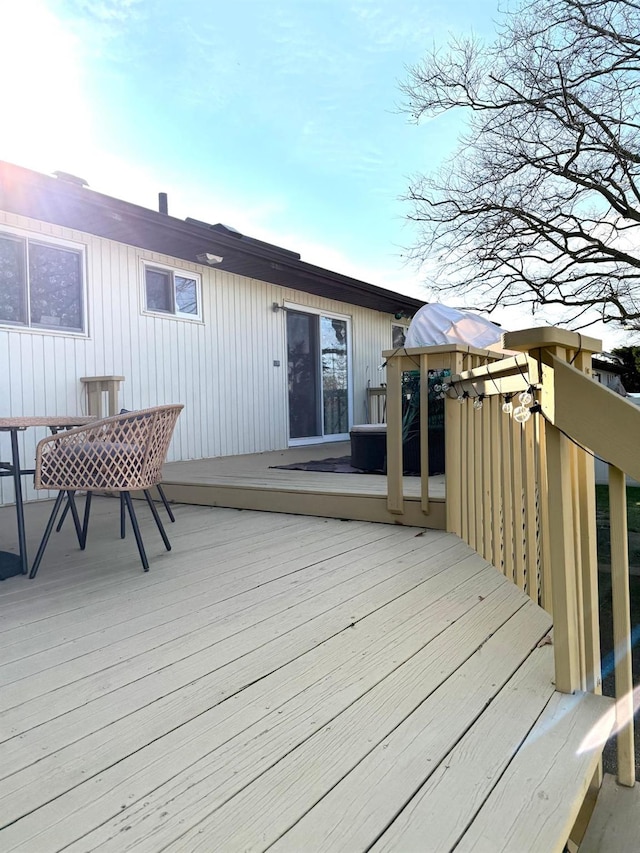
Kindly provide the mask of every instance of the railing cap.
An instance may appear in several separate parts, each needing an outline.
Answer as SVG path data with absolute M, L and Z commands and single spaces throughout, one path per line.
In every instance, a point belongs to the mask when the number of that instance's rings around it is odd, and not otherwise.
M 466 344 L 456 343 L 452 344 L 416 347 L 412 347 L 408 348 L 402 347 L 383 351 L 382 355 L 387 360 L 393 357 L 397 357 L 414 356 L 424 354 L 458 353 L 475 355 L 495 359 L 505 357 L 505 354 L 497 350 L 480 349 Z
M 552 326 L 544 326 L 503 333 L 502 342 L 504 349 L 528 352 L 543 347 L 559 346 L 570 349 L 593 353 L 602 352 L 603 345 L 602 340 L 594 338 L 575 332 Z

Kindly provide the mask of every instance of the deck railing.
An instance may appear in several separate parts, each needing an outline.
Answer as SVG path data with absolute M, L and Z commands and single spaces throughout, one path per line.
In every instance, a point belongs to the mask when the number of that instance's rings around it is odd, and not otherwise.
M 595 498 L 594 455 L 609 463 L 609 478 L 618 768 L 618 782 L 632 787 L 635 780 L 631 644 L 625 474 L 640 480 L 640 410 L 591 378 L 591 356 L 602 349 L 601 341 L 551 327 L 504 334 L 506 355 L 460 346 L 418 348 L 387 353 L 387 433 L 388 509 L 400 516 L 403 512 L 402 473 L 401 378 L 404 370 L 421 370 L 421 424 L 428 424 L 427 370 L 450 369 L 445 405 L 446 487 L 447 530 L 458 535 L 553 615 L 556 686 L 560 692 L 588 691 L 601 693 L 601 676 Z M 429 514 L 428 457 L 428 429 L 421 429 L 422 511 Z

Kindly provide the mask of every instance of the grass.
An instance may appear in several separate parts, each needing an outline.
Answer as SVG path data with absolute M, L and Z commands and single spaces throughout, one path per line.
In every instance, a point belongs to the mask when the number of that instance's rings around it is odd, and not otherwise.
M 627 519 L 629 532 L 640 533 L 640 487 L 635 487 L 627 486 Z M 601 521 L 608 526 L 609 520 L 609 498 L 608 487 L 605 485 L 596 485 L 596 510 L 598 518 L 598 527 Z
M 596 485 L 596 508 L 598 555 L 599 564 L 608 566 L 610 562 L 609 494 L 607 485 Z M 640 569 L 640 487 L 629 487 L 627 489 L 627 519 L 628 531 L 629 561 L 630 567 Z

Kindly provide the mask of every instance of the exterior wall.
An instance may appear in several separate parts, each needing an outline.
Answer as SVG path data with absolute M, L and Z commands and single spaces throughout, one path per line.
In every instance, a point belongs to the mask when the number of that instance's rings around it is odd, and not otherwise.
M 619 373 L 606 370 L 599 367 L 597 368 L 594 367 L 592 375 L 594 379 L 617 393 L 621 393 L 621 389 L 625 390 Z
M 366 386 L 383 382 L 381 351 L 391 345 L 391 315 L 256 281 L 76 231 L 0 212 L 0 223 L 37 235 L 65 239 L 86 245 L 88 335 L 73 335 L 61 332 L 0 327 L 0 416 L 48 414 L 73 414 L 86 412 L 86 401 L 80 376 L 124 375 L 119 404 L 131 409 L 176 402 L 185 403 L 170 452 L 171 461 L 275 450 L 288 446 L 286 312 L 273 313 L 272 304 L 287 302 L 350 316 L 352 337 L 353 423 L 364 422 Z M 142 314 L 141 260 L 201 273 L 203 322 Z M 21 435 L 23 464 L 34 457 L 35 442 L 46 433 L 32 429 Z M 0 502 L 12 501 L 14 492 L 9 480 L 0 479 Z M 0 459 L 10 459 L 8 435 L 0 432 Z M 28 483 L 24 483 L 27 499 L 37 497 Z

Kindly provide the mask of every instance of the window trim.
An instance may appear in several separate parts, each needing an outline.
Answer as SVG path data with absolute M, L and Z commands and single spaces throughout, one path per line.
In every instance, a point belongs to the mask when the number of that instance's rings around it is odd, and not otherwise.
M 202 289 L 202 275 L 198 272 L 188 270 L 177 266 L 160 263 L 145 259 L 141 259 L 141 296 L 142 314 L 155 317 L 161 317 L 166 319 L 179 320 L 195 323 L 203 323 Z M 147 285 L 146 276 L 147 270 L 170 274 L 173 287 L 171 295 L 173 310 L 167 311 L 148 307 L 147 300 Z M 194 281 L 196 285 L 197 312 L 193 313 L 178 311 L 176 301 L 175 276 L 187 278 Z
M 87 292 L 87 244 L 69 240 L 52 235 L 15 228 L 4 223 L 0 223 L 0 237 L 4 235 L 22 241 L 23 245 L 25 268 L 26 302 L 26 322 L 11 321 L 0 318 L 0 329 L 39 334 L 51 334 L 68 337 L 83 338 L 89 338 L 89 318 Z M 75 328 L 37 323 L 33 323 L 31 316 L 31 298 L 29 276 L 29 243 L 47 247 L 65 249 L 76 253 L 79 257 L 79 265 L 81 278 L 80 295 L 80 307 L 81 329 Z
M 408 331 L 409 327 L 409 323 L 406 324 L 396 320 L 392 320 L 391 325 L 391 348 L 399 349 L 403 347 L 404 343 L 399 346 L 394 346 L 394 329 L 395 327 L 403 329 L 404 338 L 406 341 L 406 335 Z

